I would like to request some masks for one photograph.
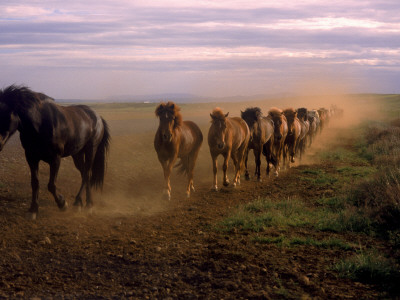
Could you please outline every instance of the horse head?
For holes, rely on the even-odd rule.
[[[283,120],[284,116],[282,110],[278,108],[271,108],[269,111],[268,115],[271,119],[274,126],[274,138],[278,141],[280,141],[282,139],[283,135],[283,128],[282,130]]]
[[[224,114],[221,109],[217,107],[213,111],[210,115],[211,117],[212,126],[211,124],[212,130],[209,131],[212,132],[213,137],[212,137],[214,142],[220,150],[224,148],[225,146],[225,137],[227,128],[226,119],[228,117],[229,113]]]
[[[0,100],[0,151],[1,151],[6,143],[9,139],[15,132],[18,128],[19,123],[19,119],[18,115],[15,114],[9,106]],[[0,98],[1,100],[1,95]]]
[[[155,111],[156,116],[160,119],[159,129],[161,132],[162,141],[166,142],[171,142],[173,137],[174,130],[182,124],[182,117],[180,113],[180,109],[178,105],[171,101],[167,102],[168,103],[161,102],[157,107]]]
[[[247,124],[249,128],[250,132],[250,140],[252,140],[257,131],[259,127],[259,123],[262,117],[262,113],[260,108],[258,107],[251,107],[249,108],[248,108],[244,111],[245,112],[241,111],[241,117]]]
[[[288,136],[294,134],[294,122],[297,117],[297,114],[298,112],[292,108],[288,108],[283,111],[284,116],[286,117],[288,129]]]
[[[307,108],[298,108],[297,111],[298,112],[297,115],[298,119],[305,122],[306,121],[308,120],[308,112]]]

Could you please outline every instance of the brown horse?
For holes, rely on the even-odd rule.
[[[308,137],[309,139],[310,124],[308,120],[308,115],[307,117],[308,112],[307,108],[298,108],[297,111],[297,116],[299,120],[301,128],[301,132],[298,140],[296,153],[299,155],[299,159],[301,160],[303,154],[304,154],[307,143]]]
[[[314,110],[309,110],[307,113],[308,120],[310,124],[310,128],[308,136],[310,138],[308,139],[309,143],[308,146],[311,146],[312,143],[315,138],[317,133],[319,129],[319,125],[320,121],[318,111],[313,109]]]
[[[286,108],[283,112],[287,120],[288,129],[288,133],[285,140],[285,144],[283,152],[283,160],[284,166],[287,159],[289,160],[288,165],[290,168],[290,162],[295,163],[295,157],[297,146],[298,141],[301,133],[301,126],[298,118],[297,117],[297,111],[292,108]]]
[[[181,116],[180,109],[175,103],[170,101],[166,103],[163,102],[159,104],[155,111],[156,116],[159,117],[160,123],[154,139],[154,146],[164,171],[165,187],[164,192],[169,201],[171,195],[170,176],[172,168],[179,157],[181,162],[176,166],[180,166],[180,172],[186,173],[188,177],[188,181],[186,193],[188,198],[192,189],[194,192],[193,177],[195,164],[203,140],[203,136],[199,127],[193,121],[183,121]]]
[[[263,148],[264,144],[269,143],[265,146],[270,148],[272,144],[271,141],[271,137],[273,140],[273,135],[274,129],[272,120],[269,118],[262,117],[262,113],[260,107],[251,107],[253,108],[248,108],[243,112],[241,114],[242,119],[244,119],[248,126],[250,131],[250,138],[248,148],[246,152],[245,159],[245,177],[248,181],[250,178],[247,166],[248,156],[249,150],[252,149],[254,154],[256,167],[255,174],[257,176],[257,180],[261,182],[261,174],[260,170],[261,162],[261,153],[263,152]],[[267,161],[267,175],[269,172],[269,164],[271,161],[271,151],[269,151],[265,154]]]
[[[319,126],[319,132],[321,133],[323,129],[327,126],[328,122],[328,118],[329,118],[328,114],[328,110],[324,108],[320,108],[319,110],[318,108],[318,113],[320,121]]]
[[[233,182],[233,187],[240,183],[240,172],[243,165],[246,152],[250,137],[250,131],[245,121],[239,117],[232,117],[228,118],[228,113],[224,114],[220,108],[215,108],[211,114],[211,125],[208,134],[208,142],[212,159],[214,179],[212,189],[216,191],[218,190],[217,183],[217,158],[220,154],[224,156],[223,169],[223,185],[228,187],[229,183],[227,176],[228,161],[232,157],[235,167],[235,174]]]
[[[269,110],[268,114],[268,118],[272,120],[274,127],[273,141],[268,148],[268,143],[264,145],[263,149],[263,153],[268,157],[268,152],[270,152],[270,158],[275,169],[275,176],[278,176],[280,167],[280,159],[281,161],[284,145],[284,143],[288,132],[287,121],[281,109],[273,107]],[[269,169],[267,167],[267,173],[269,173]]]

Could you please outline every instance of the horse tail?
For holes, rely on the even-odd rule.
[[[105,120],[101,118],[103,125],[104,131],[102,139],[97,149],[93,162],[91,176],[90,181],[90,185],[100,189],[103,185],[104,178],[106,166],[106,159],[109,149],[110,140],[111,138],[108,125]]]

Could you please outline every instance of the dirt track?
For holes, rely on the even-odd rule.
[[[226,234],[216,231],[213,226],[239,204],[248,202],[260,196],[268,196],[274,199],[297,196],[312,196],[322,191],[310,191],[306,186],[286,184],[295,180],[303,166],[295,167],[276,178],[259,183],[254,181],[244,182],[237,189],[225,188],[218,192],[210,192],[211,176],[206,141],[203,145],[195,183],[197,189],[190,200],[185,199],[183,183],[178,175],[172,179],[173,197],[169,203],[160,199],[162,179],[161,169],[154,156],[151,164],[145,161],[141,164],[127,167],[128,161],[143,160],[140,153],[123,152],[124,149],[136,149],[138,143],[148,144],[152,140],[152,136],[145,134],[133,142],[124,138],[123,128],[113,140],[111,160],[103,195],[97,194],[96,207],[93,216],[77,212],[72,208],[65,212],[59,212],[46,189],[48,168],[41,164],[40,212],[37,220],[33,222],[25,218],[30,202],[29,173],[18,138],[14,137],[0,156],[1,169],[0,178],[0,224],[2,231],[0,238],[0,298],[32,297],[77,299],[92,298],[214,298],[218,299],[257,298],[362,298],[377,297],[377,292],[373,287],[339,278],[330,268],[338,259],[355,254],[351,251],[343,251],[304,246],[289,248],[258,244],[242,233],[232,233]],[[58,182],[58,187],[71,203],[78,188],[79,176],[70,160],[64,160]],[[330,234],[304,229],[293,229],[290,234],[324,239]],[[327,134],[331,135],[333,143],[338,143],[339,129],[331,128]],[[312,156],[320,150],[317,146],[310,154],[308,162],[318,163]],[[341,239],[354,242],[357,237],[350,235],[340,235]],[[269,236],[279,236],[280,232],[273,228],[268,228]],[[363,237],[363,243],[368,244],[368,237]],[[339,143],[346,143],[346,139],[341,138]],[[119,124],[111,122],[115,129]]]

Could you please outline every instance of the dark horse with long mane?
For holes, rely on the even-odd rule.
[[[297,117],[297,111],[292,108],[288,108],[282,111],[285,116],[287,121],[288,131],[285,142],[284,146],[283,155],[283,161],[284,167],[287,160],[288,167],[290,167],[290,163],[295,163],[295,157],[298,146],[297,146],[301,132],[301,127],[299,119]]]
[[[233,182],[234,187],[238,184],[240,184],[240,172],[243,165],[250,137],[250,132],[248,126],[244,120],[239,117],[228,117],[229,113],[225,114],[217,106],[210,115],[211,117],[211,125],[208,134],[208,142],[212,159],[213,169],[213,184],[212,189],[216,191],[218,190],[217,183],[217,158],[220,154],[224,157],[223,168],[223,185],[228,187],[229,183],[227,175],[228,162],[231,157],[235,166],[235,174]]]
[[[284,150],[284,144],[288,131],[288,127],[286,118],[283,113],[281,109],[273,107],[268,111],[268,116],[272,121],[274,125],[274,134],[273,141],[271,149],[268,148],[266,143],[263,148],[264,148],[263,152],[267,157],[269,151],[272,151],[271,158],[273,164],[275,168],[275,173],[274,171],[275,177],[279,175],[280,166],[280,162],[282,158],[283,148]],[[269,171],[267,168],[267,172]]]
[[[247,109],[243,112],[241,112],[242,119],[244,119],[248,126],[250,131],[250,138],[248,147],[245,158],[245,177],[247,180],[250,178],[247,166],[248,156],[249,150],[252,149],[254,154],[256,167],[255,172],[258,181],[261,181],[261,153],[263,153],[263,147],[268,150],[264,152],[267,162],[267,174],[269,174],[269,164],[272,162],[271,157],[271,149],[273,141],[274,125],[272,119],[269,117],[263,117],[260,107],[252,107]]]
[[[72,156],[76,167],[80,171],[82,179],[81,186],[73,204],[80,207],[83,205],[81,195],[86,187],[86,207],[91,208],[93,204],[91,196],[91,187],[102,187],[105,173],[106,157],[109,146],[110,136],[107,124],[99,115],[87,106],[83,105],[69,106],[61,106],[56,104],[53,99],[44,94],[35,92],[26,87],[12,85],[0,91],[0,151],[7,141],[17,129],[20,133],[20,138],[31,173],[32,199],[29,211],[35,220],[38,210],[39,181],[38,176],[39,160],[44,161],[50,165],[50,174],[48,189],[52,194],[59,208],[63,210],[67,207],[67,203],[62,195],[58,193],[55,184],[62,157]]]
[[[193,179],[195,163],[203,140],[203,136],[199,127],[193,121],[183,121],[179,106],[169,100],[168,104],[163,102],[159,104],[155,111],[156,116],[159,117],[160,123],[154,139],[154,146],[163,169],[165,182],[165,194],[169,200],[171,196],[170,175],[173,167],[177,158],[180,158],[179,167],[180,172],[186,173],[188,177],[187,191],[186,192],[188,198],[192,189],[194,191]]]

